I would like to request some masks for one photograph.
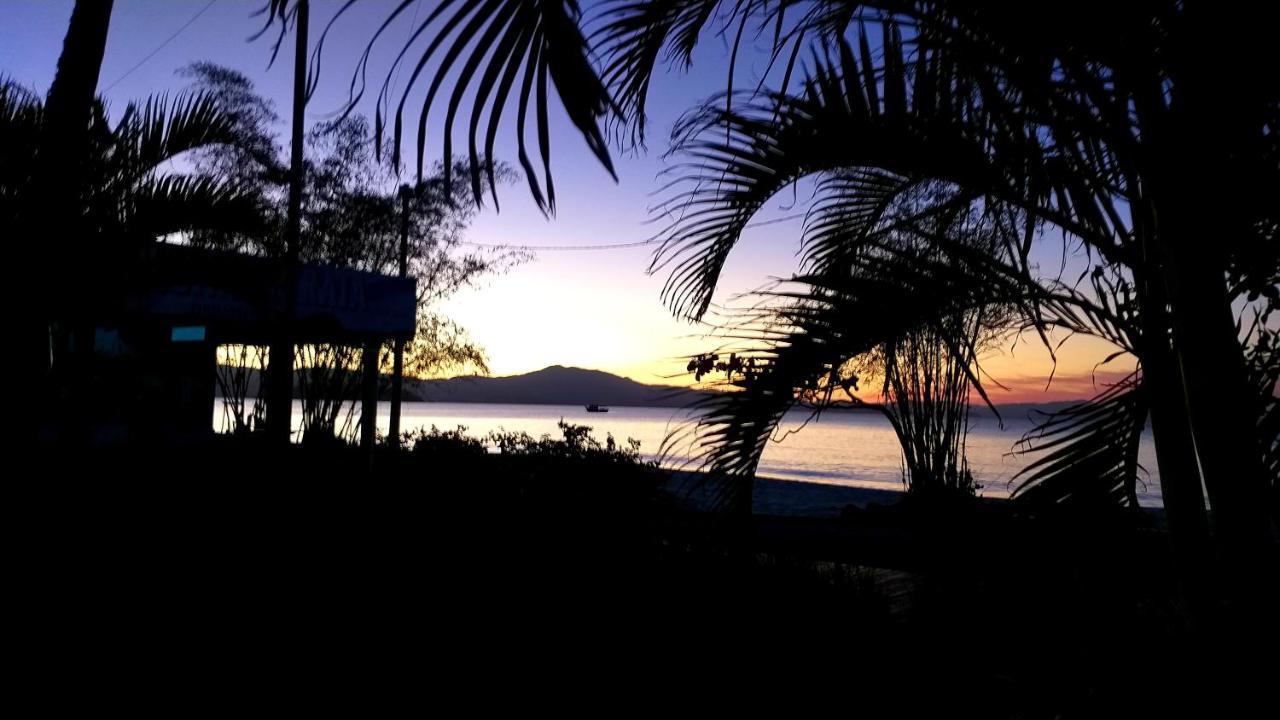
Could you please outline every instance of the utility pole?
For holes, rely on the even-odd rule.
[[[295,63],[292,114],[291,159],[288,214],[285,236],[285,254],[282,270],[282,285],[286,292],[285,309],[270,348],[268,379],[267,416],[268,436],[277,446],[288,446],[291,436],[292,400],[294,365],[294,324],[297,312],[297,290],[301,219],[301,204],[305,171],[303,162],[305,109],[307,102],[307,56],[309,13],[309,0],[297,0],[295,23]]]
[[[361,401],[360,436],[360,446],[371,462],[376,439],[376,426],[378,395],[379,358],[381,343],[376,340],[366,340],[363,345],[362,352]]]
[[[398,449],[400,444],[400,429],[403,377],[404,340],[397,337],[394,341],[394,360],[392,382],[392,391],[389,426],[389,438],[392,448]],[[400,190],[401,212],[399,256],[399,277],[403,278],[407,277],[407,256],[408,250],[410,189],[408,185],[401,185]]]

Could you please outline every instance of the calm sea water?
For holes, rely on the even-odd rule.
[[[807,412],[789,413],[763,455],[758,475],[779,479],[878,489],[902,489],[901,452],[890,425],[880,415],[868,412],[829,412],[806,424]],[[443,430],[464,426],[468,434],[485,437],[490,431],[523,431],[535,436],[546,434],[559,438],[558,421],[591,426],[600,440],[609,432],[621,442],[633,437],[641,442],[641,452],[648,457],[656,456],[665,437],[689,419],[688,411],[668,408],[611,407],[609,413],[588,413],[583,406],[406,402],[402,411],[402,429],[408,431],[435,426]],[[1003,428],[986,413],[974,417],[968,439],[968,456],[975,479],[982,486],[981,495],[1004,498],[1013,490],[1010,481],[1035,455],[1011,455],[1014,444],[1033,426],[1026,416],[1003,418]],[[1143,505],[1160,506],[1154,451],[1149,435],[1144,436],[1138,459],[1146,472],[1140,471],[1139,499]],[[676,447],[671,459],[676,465],[695,453],[687,444]],[[386,433],[389,420],[389,404],[379,406],[379,428]],[[215,416],[215,427],[221,427],[221,412]],[[295,428],[300,421],[300,410],[295,408]]]

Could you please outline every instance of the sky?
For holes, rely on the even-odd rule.
[[[541,251],[529,262],[459,293],[440,308],[486,349],[493,375],[517,374],[556,364],[604,370],[647,383],[690,384],[694,379],[683,371],[688,355],[716,348],[720,341],[705,336],[705,328],[675,319],[659,298],[665,275],[647,273],[652,246],[603,251]],[[649,101],[649,148],[645,151],[614,154],[617,182],[596,162],[567,118],[552,114],[551,142],[558,203],[555,218],[543,217],[522,182],[500,189],[501,212],[487,204],[471,225],[465,238],[471,242],[531,246],[576,246],[625,243],[649,239],[657,230],[651,209],[659,199],[667,137],[679,116],[725,86],[727,47],[720,38],[708,37],[695,56],[692,70],[663,72],[655,79]],[[208,61],[246,73],[287,121],[291,84],[290,40],[285,43],[281,60],[269,68],[272,34],[252,42],[247,39],[261,27],[261,18],[251,17],[261,0],[116,0],[98,89],[117,113],[130,100],[183,89],[188,83],[175,72],[191,62]],[[1101,341],[1075,337],[1057,351],[1056,371],[1039,339],[1031,337],[1000,343],[983,357],[983,368],[1003,387],[988,383],[995,402],[1035,402],[1090,397],[1133,366],[1125,359],[1095,368],[1114,349]],[[4,22],[0,24],[0,73],[42,93],[51,84],[73,0],[3,0]],[[713,302],[722,303],[797,270],[801,219],[750,228],[730,257]],[[321,77],[307,114],[307,124],[327,120],[344,104],[357,58],[392,2],[372,0],[343,18],[325,47]],[[405,21],[389,30],[382,50],[372,56],[370,76],[380,83],[410,25]],[[788,194],[773,200],[758,219],[779,219],[805,209]],[[312,37],[335,12],[337,0],[312,0]],[[740,82],[761,72],[763,55],[749,52],[738,74]],[[512,132],[503,132],[495,151],[499,159],[515,159]],[[1047,240],[1042,251],[1045,264],[1057,265],[1062,245]],[[439,159],[439,143],[428,146],[428,163]],[[372,116],[372,99],[356,109]]]

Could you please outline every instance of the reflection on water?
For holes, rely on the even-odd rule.
[[[860,487],[901,489],[902,470],[901,453],[891,427],[880,415],[869,412],[830,412],[806,424],[807,412],[789,413],[762,457],[760,476]],[[620,441],[630,437],[641,441],[642,454],[655,457],[664,439],[690,416],[685,410],[665,408],[611,407],[609,413],[589,413],[583,406],[405,402],[402,413],[402,428],[408,432],[434,425],[445,430],[465,425],[469,435],[482,436],[496,430],[559,436],[558,420],[592,427],[600,440],[609,432]],[[1009,454],[1015,442],[1032,427],[1027,417],[1005,417],[1003,430],[987,413],[975,414],[968,440],[968,456],[975,480],[983,486],[982,495],[996,497],[1008,496],[1012,476],[1034,456]],[[1149,435],[1144,437],[1138,460],[1150,475],[1142,475],[1146,486],[1139,485],[1139,498],[1143,505],[1160,506],[1154,451]],[[668,462],[675,465],[697,454],[687,441],[673,448]],[[389,404],[379,404],[379,429],[387,432]],[[221,407],[215,412],[215,427],[222,427]],[[294,426],[300,422],[300,406],[295,405]]]

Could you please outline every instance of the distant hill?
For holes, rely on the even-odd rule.
[[[473,376],[434,380],[404,379],[404,400],[409,401],[534,404],[585,405],[589,404],[649,407],[683,407],[703,396],[701,392],[675,387],[643,384],[605,372],[557,365],[525,374],[502,377],[485,377]],[[390,378],[383,375],[379,395],[381,401],[390,401]],[[256,369],[249,372],[249,396],[257,396],[259,378]],[[222,396],[221,388],[215,388],[216,395]],[[295,385],[295,398],[300,389]]]
[[[688,389],[644,384],[605,372],[557,365],[525,374],[502,377],[464,377],[439,380],[406,380],[406,399],[439,402],[583,405],[590,404],[651,407],[682,407],[696,400],[703,394]]]
[[[404,379],[405,400],[412,401],[571,405],[591,404],[646,407],[686,407],[707,393],[676,387],[644,384],[602,371],[556,365],[525,374],[501,377],[459,377],[437,380]],[[997,404],[1001,417],[1007,421],[1025,421],[1031,418],[1039,419],[1038,413],[1058,411],[1072,404],[1076,401],[1061,401],[1048,403]],[[989,409],[975,401],[972,411],[976,417],[992,417]],[[380,400],[390,400],[389,378],[383,377],[380,390]],[[257,394],[257,372],[251,372],[249,394]],[[835,409],[827,412],[871,412],[867,410]]]
[[[996,407],[1001,418],[1006,421],[1032,421],[1037,422],[1043,419],[1044,415],[1057,412],[1082,402],[1082,400],[1072,400],[1068,401],[1055,401],[1043,403],[997,403]],[[990,418],[994,417],[992,410],[978,400],[971,404],[973,416],[977,417]]]

